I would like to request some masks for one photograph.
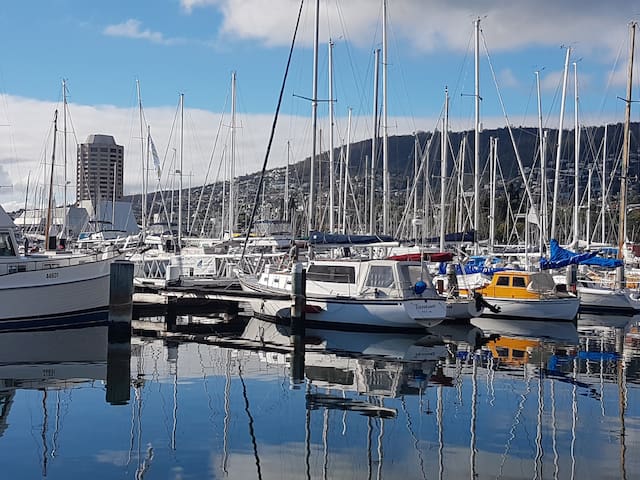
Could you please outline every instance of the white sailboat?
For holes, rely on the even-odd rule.
[[[0,306],[0,330],[16,330],[38,328],[45,326],[63,326],[94,321],[98,322],[105,321],[108,312],[110,289],[110,264],[124,257],[119,251],[109,251],[101,253],[80,254],[57,250],[49,250],[40,254],[20,255],[15,233],[17,229],[11,218],[0,205]],[[54,121],[54,139],[56,129],[57,111]],[[52,209],[52,200],[50,194],[48,210]],[[55,160],[55,140],[52,158],[52,164]],[[55,248],[55,233],[52,240]],[[50,220],[45,231],[49,230]]]

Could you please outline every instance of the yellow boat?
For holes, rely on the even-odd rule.
[[[508,270],[494,273],[490,283],[474,291],[480,293],[486,302],[494,306],[494,309],[485,309],[481,317],[520,319],[530,320],[535,319],[561,321],[576,321],[579,305],[579,300],[577,296],[558,289],[551,275],[547,272],[531,272],[516,270]]]

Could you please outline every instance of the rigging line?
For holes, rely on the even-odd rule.
[[[264,159],[258,186],[256,192],[249,223],[247,229],[240,259],[240,265],[242,265],[248,243],[253,226],[259,202],[260,197],[264,182],[264,178],[274,136],[280,109],[283,97],[294,48],[302,11],[304,0],[301,0],[297,19],[289,53],[286,67],[279,96],[276,110]]]
[[[427,476],[426,475],[423,455],[419,447],[419,440],[413,430],[412,426],[412,422],[410,414],[407,409],[406,404],[406,400],[403,395],[401,402],[402,409],[406,416],[407,422],[407,428],[413,440],[413,444],[418,456],[420,468],[422,474],[422,478],[426,480]]]
[[[262,479],[260,460],[258,453],[254,427],[254,420],[249,408],[249,400],[247,394],[246,384],[242,375],[242,367],[240,362],[238,365],[238,376],[241,382],[243,395],[245,406],[245,411],[249,420],[249,431],[253,447],[257,471],[257,475],[258,479]]]
[[[526,387],[525,392],[520,395],[520,401],[517,408],[511,428],[509,432],[509,437],[505,446],[505,451],[503,452],[500,464],[498,477],[502,477],[504,468],[511,446],[512,441],[515,439],[516,435],[515,433],[517,428],[520,423],[520,418],[524,408],[528,395],[531,390],[530,379],[529,376],[526,380]]]
[[[531,208],[535,210],[536,204],[534,200],[529,186],[526,180],[527,180],[514,136],[502,96],[499,89],[496,75],[491,60],[486,42],[486,38],[481,34],[486,55],[496,90],[498,98],[504,117],[506,121],[507,127],[517,161],[519,169],[523,179],[526,193],[530,203]]]
[[[205,189],[204,187],[207,183],[211,169],[212,164],[217,147],[218,141],[220,137],[221,132],[225,115],[222,112],[214,140],[212,149],[208,164],[207,169],[198,200],[196,207],[195,214],[192,221],[191,225],[189,229],[189,235],[191,235],[198,214]],[[229,93],[225,99],[223,108],[223,112],[225,111],[228,103],[229,97]],[[203,220],[203,223],[206,222],[206,216]]]

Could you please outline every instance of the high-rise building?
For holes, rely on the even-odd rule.
[[[120,200],[123,195],[123,177],[124,147],[116,144],[113,136],[97,134],[88,135],[86,142],[78,145],[77,151],[76,196],[79,205],[81,201],[88,200],[94,203],[100,200]]]

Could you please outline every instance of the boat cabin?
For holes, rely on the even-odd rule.
[[[487,297],[500,298],[536,299],[546,296],[555,296],[559,294],[552,276],[547,272],[530,272],[513,270],[515,271],[502,271],[494,274],[490,283],[482,288],[478,288],[476,291]]]

